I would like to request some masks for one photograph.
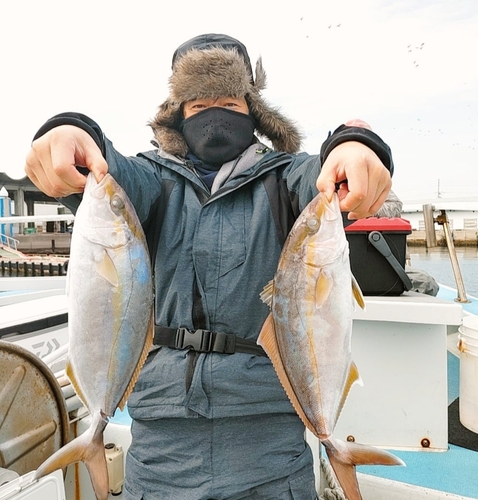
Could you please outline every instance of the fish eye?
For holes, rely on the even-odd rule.
[[[110,204],[112,209],[114,213],[119,213],[125,206],[124,201],[118,196],[113,196],[113,197]]]
[[[315,217],[310,217],[312,218],[307,219],[306,224],[307,228],[312,232],[313,232],[317,231],[320,225],[320,224],[319,220]]]

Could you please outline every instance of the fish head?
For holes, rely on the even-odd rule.
[[[323,267],[333,262],[339,258],[348,258],[348,246],[345,235],[342,216],[339,205],[338,196],[335,192],[330,202],[325,194],[319,193],[307,206],[300,215],[290,234],[295,243],[291,246],[292,251],[296,253],[306,266]]]
[[[91,172],[87,178],[82,202],[76,216],[77,220],[85,221],[78,230],[89,240],[107,248],[117,248],[125,245],[138,232],[138,225],[134,215],[134,209],[125,192],[110,174],[106,174],[99,183]]]

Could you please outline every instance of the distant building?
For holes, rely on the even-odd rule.
[[[445,210],[446,214],[455,244],[477,246],[478,244],[478,201],[467,201],[436,199],[423,204],[413,203],[404,203],[402,217],[410,221],[412,228],[412,234],[408,238],[409,244],[414,242],[417,244],[424,243],[426,238],[425,233],[425,222],[423,212],[423,206],[428,203],[434,207],[434,219],[440,214],[441,210]],[[444,236],[443,231],[443,227],[435,222],[435,230],[438,241],[443,243]]]
[[[452,230],[461,230],[466,229],[473,230],[477,230],[478,226],[478,201],[474,202],[447,201],[439,199],[431,203],[435,209],[434,213],[439,214],[441,210],[445,210]],[[407,204],[405,203],[403,207],[403,218],[409,220],[414,230],[425,230],[423,211],[423,204]]]
[[[28,177],[25,177],[21,179],[14,179],[10,177],[4,172],[0,172],[0,190],[3,186],[7,191],[9,197],[12,201],[13,207],[12,214],[19,216],[29,215],[36,215],[35,210],[35,203],[50,204],[54,206],[61,206],[55,198],[49,197],[43,193],[32,183]],[[54,208],[52,213],[59,213]]]

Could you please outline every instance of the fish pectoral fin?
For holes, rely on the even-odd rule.
[[[356,279],[353,274],[351,275],[352,281],[352,290],[355,300],[360,307],[364,310],[365,310],[365,303],[363,294],[359,285]]]
[[[260,294],[260,297],[262,301],[263,302],[271,308],[274,289],[274,280],[270,280],[265,286]]]
[[[113,261],[107,252],[103,250],[102,258],[95,262],[95,271],[114,286],[117,287],[119,284],[119,278],[117,270],[115,265]]]
[[[323,270],[321,270],[317,279],[315,289],[315,305],[318,310],[325,302],[328,298],[331,292],[333,285],[333,281],[331,277],[326,274]]]
[[[315,435],[317,435],[316,431],[305,414],[292,386],[282,360],[276,337],[275,328],[272,314],[269,314],[263,326],[257,341],[258,345],[262,346],[271,361],[281,383],[297,414],[307,428]]]

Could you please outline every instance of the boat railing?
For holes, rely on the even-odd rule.
[[[436,223],[442,226],[443,228],[446,244],[450,258],[452,268],[457,286],[457,293],[458,295],[455,301],[462,303],[469,303],[466,292],[453,239],[452,233],[449,220],[446,211],[442,209],[437,217],[434,217],[435,206],[428,204],[423,206],[423,210],[426,235],[426,244],[427,248],[433,247],[437,247],[437,242],[434,223]]]
[[[16,251],[17,251],[19,240],[16,239],[3,233],[0,233],[0,245],[5,247],[8,249],[12,249]]]

